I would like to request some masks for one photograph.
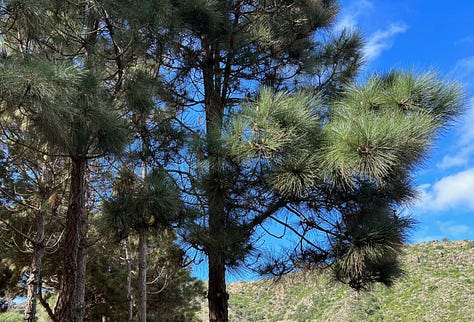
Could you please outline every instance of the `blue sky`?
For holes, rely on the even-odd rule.
[[[433,147],[429,158],[416,173],[416,184],[420,193],[420,197],[413,206],[404,210],[420,222],[411,237],[411,242],[419,242],[447,238],[451,240],[474,239],[474,20],[474,0],[457,0],[450,3],[438,0],[399,0],[395,1],[357,0],[345,0],[340,2],[341,9],[336,28],[355,28],[364,34],[366,63],[361,73],[361,81],[373,72],[381,72],[397,69],[412,70],[416,72],[433,71],[446,80],[461,82],[466,92],[466,112],[440,138]]]

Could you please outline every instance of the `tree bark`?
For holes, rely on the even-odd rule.
[[[139,322],[146,322],[146,318],[147,310],[146,311],[147,297],[147,263],[147,236],[146,229],[142,229],[139,233],[138,258],[138,264],[139,268],[138,277],[138,318]]]
[[[228,293],[226,292],[225,273],[226,272],[224,260],[220,255],[209,254],[209,288],[208,295],[209,317],[210,322],[228,322]]]
[[[32,322],[36,321],[37,306],[38,300],[41,295],[42,279],[42,262],[45,251],[45,246],[44,242],[45,238],[45,223],[48,209],[53,205],[50,204],[51,192],[50,185],[51,187],[52,174],[50,170],[43,164],[42,169],[41,179],[39,186],[40,207],[35,215],[36,231],[36,235],[33,244],[33,251],[29,269],[29,276],[27,282],[27,297],[24,314],[24,322]]]
[[[86,193],[85,176],[87,161],[83,158],[71,158],[72,163],[71,170],[71,177],[69,201],[66,219],[64,251],[63,265],[63,269],[59,294],[58,311],[57,309],[59,322],[83,322],[85,310],[86,258],[87,260],[87,214],[85,208]]]
[[[128,311],[128,315],[127,322],[132,322],[133,320],[133,308],[132,287],[132,269],[131,258],[128,247],[128,238],[127,238],[124,243],[125,253],[125,257],[127,269],[127,293]]]
[[[218,184],[208,192],[209,204],[209,232],[214,243],[207,251],[209,266],[209,286],[208,295],[209,317],[211,322],[228,322],[228,294],[226,290],[226,273],[225,258],[226,260],[225,245],[226,241],[221,239],[225,237],[225,230],[226,222],[224,202],[224,192],[221,186]],[[211,179],[216,183],[220,182],[221,174],[220,168],[215,169],[211,169]]]
[[[138,318],[139,322],[146,322],[147,310],[147,228],[143,228],[139,231],[138,260]],[[142,180],[145,180],[147,176],[147,168],[146,155],[145,155],[148,151],[148,145],[143,136],[141,140],[142,149],[142,153],[144,153],[142,157],[141,172],[141,176]],[[142,118],[141,121],[146,122]],[[144,129],[142,133],[146,133]],[[142,126],[145,127],[144,123]]]
[[[41,285],[41,279],[42,261],[45,249],[44,243],[45,229],[45,219],[46,213],[42,205],[40,210],[37,212],[36,217],[37,230],[33,248],[33,252],[29,270],[29,276],[27,282],[27,297],[24,315],[24,322],[32,322],[36,321],[37,296]]]

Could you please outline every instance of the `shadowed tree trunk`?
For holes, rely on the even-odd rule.
[[[138,320],[141,322],[146,322],[146,314],[147,290],[146,286],[147,280],[147,260],[146,256],[147,248],[147,233],[146,229],[142,229],[139,233],[138,258],[138,264],[139,268],[138,277]]]
[[[132,287],[132,271],[131,256],[128,247],[128,238],[127,238],[124,243],[125,253],[125,257],[127,268],[127,291],[128,311],[128,315],[127,322],[132,322],[133,320],[133,308]]]
[[[72,158],[71,178],[70,189],[69,204],[67,212],[65,232],[64,255],[63,270],[59,295],[58,310],[57,309],[59,322],[82,322],[85,314],[85,303],[84,301],[85,293],[87,243],[87,214],[84,206],[86,194],[85,179],[85,173],[87,162],[85,158]]]
[[[42,166],[41,182],[39,182],[39,191],[40,203],[39,208],[36,212],[35,220],[36,228],[36,235],[33,244],[33,251],[29,269],[29,277],[27,281],[27,296],[24,314],[24,322],[33,322],[37,320],[36,316],[38,297],[41,291],[42,263],[45,251],[45,227],[47,212],[53,206],[51,203],[52,198],[50,186],[51,185],[52,175],[46,166]]]
[[[33,247],[33,252],[29,270],[29,277],[27,281],[27,297],[24,315],[24,322],[32,322],[36,321],[37,296],[41,285],[41,279],[42,261],[45,249],[44,241],[45,231],[45,220],[46,212],[42,205],[36,216],[37,231]]]
[[[143,227],[139,230],[138,261],[138,269],[139,267],[138,276],[138,318],[139,322],[146,322],[147,314],[147,228]],[[147,173],[147,164],[144,158],[141,166],[141,174],[142,180],[145,180]],[[147,145],[142,137],[142,150],[146,150]]]
[[[227,317],[228,315],[228,299],[229,297],[226,291],[225,276],[225,266],[224,262],[223,257],[216,254],[217,255],[209,255],[209,289],[208,296],[209,314],[209,318],[211,322],[215,322],[228,321]]]

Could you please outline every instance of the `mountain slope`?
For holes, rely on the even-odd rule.
[[[406,246],[403,261],[406,275],[391,288],[377,286],[370,292],[358,294],[346,286],[333,282],[325,272],[308,272],[289,275],[279,280],[268,279],[252,282],[229,283],[230,302],[229,307],[231,321],[382,321],[474,321],[474,241],[458,241],[456,242],[430,242]],[[205,321],[206,313],[204,309],[200,315]]]

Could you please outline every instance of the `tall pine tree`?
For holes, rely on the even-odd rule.
[[[115,72],[99,53],[108,48],[100,39],[112,44],[114,38],[111,31],[100,27],[101,22],[105,22],[107,15],[105,9],[88,2],[14,1],[3,4],[2,24],[7,32],[2,35],[6,56],[2,68],[2,104],[9,113],[21,112],[39,134],[39,138],[55,149],[57,153],[68,157],[70,164],[70,178],[69,197],[64,236],[64,255],[58,306],[56,313],[58,321],[83,321],[85,309],[86,260],[88,244],[87,235],[86,184],[88,160],[110,153],[119,152],[126,136],[126,130],[113,106],[114,101],[113,88],[104,81]]]
[[[226,267],[239,265],[252,249],[251,237],[257,227],[286,204],[286,198],[269,194],[256,178],[251,178],[253,170],[233,159],[223,142],[225,134],[225,124],[229,122],[238,108],[239,103],[248,97],[253,97],[261,84],[277,89],[286,88],[293,89],[297,84],[315,87],[315,91],[324,93],[325,99],[337,94],[341,86],[352,80],[361,62],[359,35],[344,32],[335,36],[328,32],[338,10],[336,1],[223,1],[202,0],[198,1],[173,1],[177,21],[181,21],[182,29],[165,55],[156,55],[163,67],[162,72],[169,103],[184,106],[181,121],[190,132],[192,146],[186,151],[192,154],[185,157],[187,163],[179,165],[180,180],[188,196],[189,205],[194,207],[198,214],[195,220],[189,222],[187,241],[206,253],[209,265],[209,289],[208,296],[210,321],[226,321],[228,301],[225,281]]]

